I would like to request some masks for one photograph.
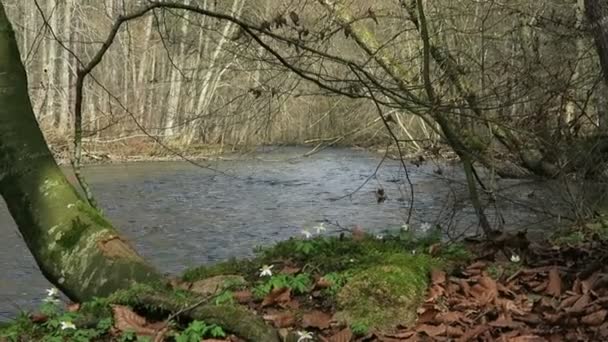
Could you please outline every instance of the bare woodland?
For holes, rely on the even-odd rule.
[[[370,101],[355,101],[307,82],[287,70],[271,54],[247,37],[239,37],[239,28],[234,23],[175,9],[160,8],[124,25],[101,63],[86,82],[83,109],[85,139],[108,140],[142,134],[140,125],[152,136],[178,140],[180,144],[205,143],[248,144],[271,143],[300,143],[314,139],[336,140],[365,145],[387,142],[387,136]],[[592,38],[584,28],[583,1],[506,1],[424,2],[431,42],[450,62],[466,93],[474,94],[485,119],[525,132],[546,146],[592,132],[607,124],[600,114],[605,112],[601,94],[604,90]],[[39,0],[35,1],[7,1],[7,8],[16,25],[20,50],[30,78],[30,90],[39,122],[47,133],[71,134],[73,121],[74,87],[79,60],[85,62],[91,59],[107,35],[117,17],[134,11],[146,1],[110,1]],[[192,1],[179,2],[238,17],[256,27],[268,22],[271,33],[298,41],[316,51],[306,51],[267,36],[261,38],[282,53],[285,59],[315,78],[352,97],[365,92],[345,62],[356,63],[387,84],[380,85],[388,91],[395,87],[356,45],[354,41],[319,3],[299,1]],[[375,1],[372,7],[367,1],[349,1],[347,5],[354,20],[374,33],[383,52],[400,62],[409,88],[415,93],[425,91],[421,74],[423,63],[421,38],[408,12],[399,1]],[[391,99],[382,99],[395,120],[396,132],[414,148],[422,148],[438,137],[432,124],[400,106],[390,106]],[[459,123],[468,128],[475,121],[467,113],[470,106],[449,80],[450,74],[432,65],[432,80],[444,111],[459,117]],[[429,104],[419,103],[411,109],[426,111]],[[290,12],[297,13],[299,19],[297,25],[288,17]],[[345,58],[338,62],[320,52]]]
[[[570,179],[603,178],[606,143],[604,130],[608,123],[608,104],[593,32],[592,14],[583,0],[560,0],[532,3],[525,1],[377,1],[307,1],[301,2],[247,1],[114,1],[88,2],[39,0],[23,2],[8,0],[6,6],[17,27],[19,47],[27,69],[34,111],[50,142],[75,140],[75,160],[80,158],[79,140],[94,144],[129,140],[139,137],[184,148],[195,145],[250,146],[261,144],[294,144],[392,146],[402,156],[409,153],[438,152],[438,146],[449,146],[464,164],[471,201],[486,232],[491,228],[484,218],[478,186],[491,195],[494,190],[481,182],[474,165],[484,165],[492,174],[509,177],[535,176]]]

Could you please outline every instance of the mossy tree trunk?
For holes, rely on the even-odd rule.
[[[136,252],[100,214],[86,203],[66,179],[49,150],[36,121],[28,93],[26,72],[22,63],[13,31],[2,4],[0,4],[0,193],[5,200],[12,216],[43,274],[70,298],[79,301],[90,299],[94,296],[105,296],[119,289],[128,288],[132,283],[160,281],[163,276],[142,259]]]

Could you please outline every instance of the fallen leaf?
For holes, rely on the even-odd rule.
[[[351,231],[351,233],[353,240],[358,241],[360,241],[364,239],[365,237],[365,233],[363,229],[359,226],[357,224]]]
[[[47,321],[49,317],[47,315],[40,313],[30,314],[30,319],[32,323],[43,323]]]
[[[324,277],[320,277],[318,281],[316,282],[315,287],[315,288],[322,289],[331,287],[331,282],[330,282],[326,279]]]
[[[597,326],[602,324],[605,320],[608,313],[608,310],[603,309],[587,315],[581,318],[581,322],[584,324],[592,326]]]
[[[580,296],[580,297],[570,308],[566,308],[567,313],[568,312],[582,312],[587,306],[591,302],[591,298],[589,293],[585,293],[584,295]]]
[[[263,316],[264,320],[271,321],[277,329],[278,328],[284,328],[295,325],[295,316],[293,313],[289,312],[280,312],[282,313],[271,314],[265,315]]]
[[[302,324],[303,328],[312,327],[320,329],[325,329],[329,327],[331,322],[332,316],[328,314],[321,311],[316,310],[311,312],[307,313],[302,316]]]
[[[292,275],[296,274],[301,271],[301,268],[299,267],[294,267],[285,265],[279,272],[281,274]]]
[[[433,308],[430,308],[425,310],[419,314],[417,322],[420,323],[426,323],[433,322],[439,312],[439,311]]]
[[[446,332],[449,337],[459,337],[463,335],[464,333],[464,332],[461,328],[452,326],[447,326]]]
[[[241,291],[237,291],[233,293],[233,297],[239,304],[243,304],[249,302],[252,298],[253,296],[251,291],[249,290],[243,290]]]
[[[520,336],[514,337],[509,339],[508,341],[511,342],[544,342],[547,340],[537,335],[522,335]]]
[[[346,328],[333,335],[326,340],[329,342],[350,342],[353,337],[353,333],[349,327],[346,327]]]
[[[416,327],[416,331],[423,333],[431,337],[440,336],[440,335],[444,335],[447,333],[447,329],[445,325],[443,324],[437,325],[424,324],[422,324]]]
[[[463,334],[457,341],[462,342],[474,341],[478,336],[484,333],[490,329],[490,326],[483,324],[482,325],[478,325],[476,326],[472,329],[470,329]]]
[[[72,303],[68,305],[67,304],[66,311],[71,312],[77,312],[80,308],[80,303]]]
[[[156,335],[158,329],[153,328],[149,326],[145,318],[139,315],[132,311],[129,307],[118,305],[112,305],[111,307],[113,312],[114,320],[114,327],[122,332],[131,331],[138,335],[152,336]]]
[[[446,273],[443,271],[437,269],[434,269],[431,271],[431,275],[432,285],[442,285],[446,283]]]
[[[469,323],[470,321],[462,312],[454,311],[450,311],[452,312],[447,312],[439,314],[436,318],[438,322],[439,322],[451,325],[451,324],[461,322],[465,322]]]
[[[549,277],[548,283],[546,289],[547,294],[551,296],[557,297],[561,296],[562,289],[562,285],[561,278],[558,271],[557,267],[553,267],[549,272],[549,274],[548,279]]]
[[[472,264],[467,267],[467,270],[479,270],[484,269],[487,267],[487,263],[486,263],[482,261],[478,261]]]
[[[290,301],[291,297],[291,289],[286,287],[281,288],[277,288],[272,290],[263,300],[261,304],[262,307],[273,305],[277,303],[286,303]]]
[[[438,255],[441,249],[441,244],[439,243],[435,243],[429,247],[428,254],[432,256],[434,256]]]
[[[568,297],[563,300],[562,301],[559,306],[559,309],[568,309],[572,307],[582,296],[580,295],[573,295],[569,297]]]

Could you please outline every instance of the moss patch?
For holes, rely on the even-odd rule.
[[[379,265],[357,271],[340,291],[337,296],[338,309],[337,318],[344,321],[350,325],[362,325],[372,328],[385,329],[394,327],[398,324],[407,325],[412,323],[416,318],[416,310],[424,297],[428,283],[428,277],[433,261],[427,256],[390,255]]]
[[[249,276],[257,271],[257,265],[254,261],[245,259],[243,260],[232,259],[227,261],[211,265],[200,266],[189,269],[183,274],[182,280],[192,282],[220,275],[241,275],[246,277]]]

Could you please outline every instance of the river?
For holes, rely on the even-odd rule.
[[[229,258],[250,256],[254,247],[300,235],[302,228],[310,228],[325,220],[347,227],[358,225],[369,231],[380,232],[387,228],[398,229],[406,220],[409,204],[409,189],[399,162],[386,160],[375,176],[365,183],[374,173],[381,159],[378,155],[353,149],[328,149],[304,158],[306,148],[265,148],[254,154],[242,155],[207,163],[213,170],[196,167],[186,162],[154,162],[86,166],[84,173],[98,201],[111,221],[131,239],[140,253],[163,271],[177,274],[189,267],[225,260]],[[419,167],[407,165],[415,191],[414,211],[411,226],[415,227],[424,222],[440,223],[445,227],[452,226],[452,234],[476,231],[474,212],[466,206],[466,194],[461,186],[462,174],[458,166],[441,165],[442,175],[436,173],[438,166],[430,162]],[[19,311],[36,307],[50,286],[38,269],[3,202],[0,206],[0,295],[0,320],[6,320]],[[508,228],[513,229],[530,228],[535,229],[555,223],[556,219],[528,208],[531,204],[542,202],[548,208],[554,207],[546,195],[541,202],[538,198],[548,186],[536,182],[500,181],[499,186],[509,199],[498,198],[497,204]],[[389,198],[382,204],[377,204],[374,192],[381,185]],[[493,222],[497,222],[497,216],[490,213]],[[450,183],[443,178],[453,178]]]

